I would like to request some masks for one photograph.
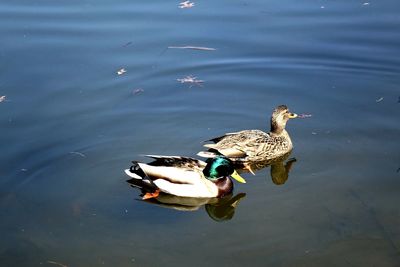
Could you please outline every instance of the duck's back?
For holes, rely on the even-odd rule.
[[[233,144],[244,144],[250,142],[267,142],[270,137],[269,134],[266,133],[260,130],[244,130],[242,131],[230,133],[226,133],[225,135],[209,140],[210,141],[214,142],[216,144],[208,144],[204,146],[208,147],[227,147],[232,145]]]
[[[205,147],[216,150],[220,153],[235,160],[246,161],[254,161],[265,160],[277,157],[289,152],[292,148],[292,144],[290,138],[285,130],[279,135],[275,135],[271,133],[266,133],[260,130],[244,130],[239,132],[229,133],[222,136],[209,140],[215,142],[215,144],[206,144]]]

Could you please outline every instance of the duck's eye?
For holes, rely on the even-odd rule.
[[[226,166],[220,165],[222,166],[218,166],[216,169],[216,173],[217,172],[219,176],[225,176],[227,172],[228,171]]]

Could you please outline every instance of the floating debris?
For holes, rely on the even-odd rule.
[[[365,2],[361,5],[366,6],[370,5],[370,3],[369,2]]]
[[[0,96],[0,103],[6,100],[6,96],[4,95],[5,96]]]
[[[133,89],[132,91],[132,95],[137,95],[142,93],[145,91],[141,88],[136,88],[138,89]]]
[[[116,72],[118,73],[116,74],[121,75],[127,72],[125,68],[122,68]]]
[[[312,117],[312,114],[300,114],[299,113],[298,118],[307,118]]]
[[[134,42],[130,41],[126,43],[121,47],[126,47],[131,45],[131,44]]]
[[[317,135],[317,132],[311,132],[312,135]]]
[[[59,266],[64,267],[68,267],[68,266],[58,262],[54,261],[52,261],[48,260],[47,263]]]
[[[87,156],[82,153],[74,151],[73,151],[68,153],[73,154],[74,154],[78,155],[82,157],[86,157]]]
[[[167,48],[172,49],[190,49],[197,50],[210,51],[214,51],[217,49],[208,47],[191,46],[170,46]]]
[[[385,98],[381,97],[375,101],[378,103],[380,102]]]
[[[399,173],[400,171],[400,167],[399,167],[396,172]]]
[[[194,2],[187,1],[183,1],[185,2],[181,2],[179,5],[179,8],[183,9],[186,8],[191,8],[195,5]]]
[[[197,79],[197,77],[190,75],[183,78],[179,79],[177,79],[178,82],[183,83],[191,83],[190,87],[194,86],[193,85],[193,84],[201,86],[204,81],[205,80],[201,80]]]

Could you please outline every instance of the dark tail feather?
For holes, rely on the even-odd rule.
[[[143,179],[130,178],[132,179],[127,180],[127,181],[131,186],[140,188],[142,191],[147,192],[153,192],[157,190],[157,187],[153,182],[144,172],[136,161],[132,161],[132,165],[129,170],[131,173],[136,174],[136,175],[141,177]]]
[[[132,187],[136,187],[142,190],[142,193],[146,193],[148,192],[152,193],[156,191],[158,189],[156,185],[150,180],[141,180],[133,178],[132,179],[126,180]]]
[[[217,143],[222,140],[222,139],[226,137],[226,135],[221,135],[223,136],[219,136],[205,141],[203,142],[210,142]]]
[[[135,174],[139,176],[143,179],[147,178],[147,176],[140,167],[137,161],[132,161],[132,165],[129,170],[130,172]]]

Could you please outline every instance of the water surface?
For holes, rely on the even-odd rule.
[[[6,101],[0,102],[0,217],[0,266],[152,266],[223,265],[242,266],[250,263],[254,266],[396,266],[400,264],[400,170],[400,102],[400,49],[398,1],[254,1],[197,1],[192,9],[178,9],[179,1],[20,1],[0,3],[0,96],[6,95]],[[288,128],[295,146],[290,158],[297,158],[286,181],[279,186],[271,179],[269,167],[259,170],[255,176],[245,174],[248,184],[236,185],[234,195],[243,196],[232,215],[218,221],[208,215],[213,206],[201,206],[191,212],[161,207],[140,201],[138,191],[130,187],[123,172],[132,159],[145,160],[143,154],[158,154],[194,156],[201,148],[201,141],[228,132],[244,129],[269,130],[269,117],[274,107],[285,103],[293,112],[311,114],[312,118],[289,121]],[[176,80],[190,75],[205,81],[202,86],[182,84]],[[171,49],[167,46],[209,46],[216,51]],[[127,69],[124,75],[116,75],[121,68]]]

